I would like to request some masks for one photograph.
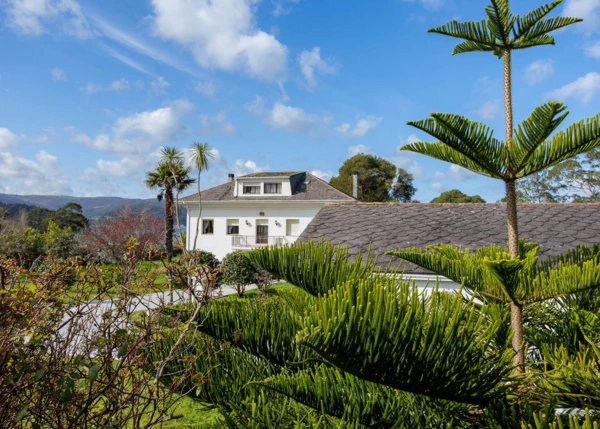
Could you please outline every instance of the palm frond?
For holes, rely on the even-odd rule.
[[[201,172],[207,170],[210,164],[210,161],[216,158],[216,153],[212,147],[207,143],[202,143],[194,142],[191,147],[191,151],[190,160],[196,169]]]
[[[337,246],[330,242],[309,243],[297,242],[292,245],[280,246],[271,246],[244,253],[254,264],[300,288],[314,296],[318,296],[349,280],[358,280],[369,277],[376,271],[377,261],[370,257],[370,251],[365,255],[360,251],[351,261],[347,247]]]
[[[537,21],[527,32],[522,34],[516,44],[517,46],[521,43],[526,43],[529,41],[535,40],[543,36],[552,37],[547,34],[564,27],[583,21],[583,19],[571,17],[558,16],[560,17],[547,18]]]
[[[503,46],[508,46],[510,43],[510,38],[515,18],[511,14],[507,0],[491,0],[491,4],[486,7],[485,11],[488,17],[487,26],[490,32],[495,38],[500,40]]]
[[[485,19],[478,22],[459,22],[454,20],[439,27],[434,28],[427,30],[430,32],[449,36],[466,40],[466,41],[475,43],[478,49],[476,50],[485,50],[490,51],[503,48],[500,42],[493,36],[487,26]],[[467,52],[465,49],[461,52]],[[456,51],[453,53],[462,53]]]
[[[510,169],[512,170],[513,175],[522,170],[524,166],[537,147],[541,145],[563,121],[568,114],[566,107],[561,103],[549,102],[535,108],[532,115],[520,124],[514,134],[512,144],[509,149],[511,161]]]
[[[596,116],[580,121],[571,125],[564,130],[559,132],[539,146],[534,151],[530,156],[519,176],[522,177],[532,174],[554,165],[562,161],[578,155],[587,152],[600,146],[600,114]]]
[[[506,146],[500,141],[494,138],[492,130],[484,125],[467,119],[459,115],[435,113],[429,119],[408,122],[408,124],[429,134],[467,158],[473,166],[478,166],[478,170],[484,170],[490,177],[503,178],[505,171],[504,165],[507,158]],[[400,149],[417,151],[426,147],[410,144]],[[439,154],[444,155],[437,147],[433,147]]]
[[[543,5],[531,11],[524,15],[515,15],[515,22],[516,26],[515,31],[515,39],[518,39],[529,33],[530,30],[539,22],[553,10],[562,3],[562,0],[558,0]]]
[[[309,311],[303,321],[303,329],[297,336],[299,342],[312,349],[327,361],[339,368],[362,379],[404,391],[457,402],[482,405],[503,392],[508,386],[506,377],[510,371],[510,353],[492,348],[494,336],[499,327],[477,311],[475,306],[463,301],[462,295],[435,291],[428,296],[420,294],[417,289],[393,277],[377,276],[332,290],[318,301],[316,308]]]

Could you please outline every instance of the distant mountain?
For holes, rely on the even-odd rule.
[[[4,194],[0,193],[0,203],[15,205],[20,204],[44,208],[55,210],[70,202],[74,202],[80,204],[83,210],[83,214],[89,219],[96,219],[108,216],[123,207],[128,206],[134,209],[149,208],[158,216],[164,216],[164,203],[160,202],[155,199],[131,199],[116,197],[80,197],[62,196],[18,195]],[[185,225],[186,210],[180,205],[180,221]]]

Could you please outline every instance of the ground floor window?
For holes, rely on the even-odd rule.
[[[213,234],[214,232],[214,220],[210,219],[211,220],[203,220],[203,226],[202,233],[205,234]]]
[[[287,219],[286,222],[286,235],[289,236],[299,236],[300,234],[300,223],[299,219]]]

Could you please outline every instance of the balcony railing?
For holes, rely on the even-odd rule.
[[[237,235],[232,237],[232,247],[254,247],[272,245],[276,245],[285,244],[289,241],[283,236],[247,236]]]

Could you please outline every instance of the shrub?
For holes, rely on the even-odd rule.
[[[200,250],[189,251],[189,254],[196,264],[197,265],[202,265],[207,266],[214,269],[219,267],[220,263],[216,256],[211,252]]]
[[[230,285],[236,288],[237,292],[240,297],[244,294],[246,287],[251,284],[256,282],[257,276],[257,268],[251,261],[240,252],[232,252],[225,256],[223,260],[222,267],[224,271],[223,279],[223,283]]]

